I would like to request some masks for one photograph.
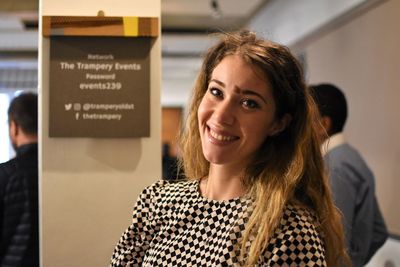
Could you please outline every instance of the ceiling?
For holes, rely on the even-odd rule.
[[[162,20],[162,28],[163,32],[176,32],[180,33],[207,32],[219,30],[234,30],[244,25],[257,10],[268,2],[267,0],[173,0],[161,0]],[[6,14],[14,16],[21,19],[23,23],[30,25],[36,20],[37,23],[39,0],[0,0],[0,17]]]
[[[161,0],[162,20],[162,28],[163,32],[178,32],[189,33],[198,32],[203,33],[220,30],[228,31],[237,29],[243,26],[259,8],[267,2],[266,0],[181,0]]]
[[[291,46],[297,42],[305,40],[328,25],[333,25],[346,16],[354,15],[354,10],[359,10],[364,6],[370,6],[382,0],[375,0],[275,0],[161,0],[162,46],[162,77],[161,102],[163,106],[181,106],[185,104],[201,64],[201,56],[215,40],[210,33],[224,31],[232,31],[244,27],[258,32],[275,41]],[[10,64],[4,64],[4,59],[9,60],[19,58],[36,60],[37,54],[37,33],[39,0],[0,0],[0,72],[6,68],[10,68]],[[25,66],[34,66],[32,63]]]

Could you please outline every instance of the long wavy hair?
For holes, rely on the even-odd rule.
[[[210,165],[203,154],[198,126],[197,111],[201,101],[207,89],[214,68],[228,55],[239,55],[247,62],[261,69],[271,85],[276,105],[275,119],[280,120],[286,113],[292,117],[291,122],[280,134],[267,138],[257,153],[256,159],[247,168],[243,182],[254,201],[254,209],[246,225],[241,244],[241,254],[247,266],[254,266],[267,246],[269,241],[280,222],[287,204],[294,204],[306,207],[314,212],[319,222],[316,226],[321,234],[325,248],[325,256],[328,266],[337,266],[342,263],[348,264],[349,260],[346,252],[340,214],[334,206],[326,175],[320,150],[320,144],[315,129],[315,125],[317,116],[316,107],[305,84],[301,67],[298,62],[287,47],[257,37],[255,33],[248,31],[242,31],[224,34],[219,43],[210,48],[206,55],[199,75],[195,84],[185,124],[180,134],[181,166],[188,179],[200,179],[208,174]],[[252,243],[249,248],[244,245],[248,242]]]

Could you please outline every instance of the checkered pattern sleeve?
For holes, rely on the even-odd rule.
[[[152,213],[154,210],[154,203],[152,201],[157,193],[157,189],[160,185],[160,181],[144,190],[139,196],[133,210],[133,215],[132,224],[125,231],[122,235],[114,250],[110,266],[141,266],[144,255],[149,246],[149,242],[151,241],[155,228],[152,218]]]
[[[269,243],[269,246],[261,259],[260,266],[280,267],[299,266],[326,266],[324,246],[320,235],[316,228],[318,221],[308,210],[295,206],[288,205],[281,221],[281,225],[275,232]]]

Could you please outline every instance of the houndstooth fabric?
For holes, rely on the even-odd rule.
[[[240,241],[247,220],[251,212],[252,202],[250,198],[240,198],[224,201],[209,200],[199,195],[199,181],[170,182],[162,180],[145,189],[139,197],[133,211],[133,222],[123,234],[114,250],[110,266],[242,266],[239,261],[239,250],[237,245]],[[285,211],[280,225],[273,235],[265,252],[260,257],[257,266],[326,266],[323,243],[313,223],[316,219],[306,210],[301,208],[288,205]]]

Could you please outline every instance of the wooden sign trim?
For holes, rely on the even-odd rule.
[[[157,37],[159,34],[159,23],[157,17],[119,17],[85,16],[42,16],[43,30],[43,36],[47,37],[54,36],[111,36],[134,37]]]

